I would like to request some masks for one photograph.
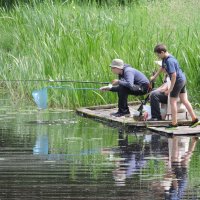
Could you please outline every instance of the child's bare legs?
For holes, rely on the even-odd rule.
[[[190,101],[189,103],[187,93],[180,93],[179,98],[180,96],[180,101],[184,104],[192,119],[193,122],[196,118],[197,118],[192,107]]]
[[[177,99],[179,98],[171,97],[170,98],[171,109],[172,119],[172,124],[175,125],[177,124]]]

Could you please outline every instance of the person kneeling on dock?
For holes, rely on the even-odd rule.
[[[171,82],[169,76],[166,75],[163,83],[160,87],[152,91],[149,96],[150,101],[151,113],[151,119],[148,119],[148,121],[160,121],[165,120],[166,117],[168,117],[168,120],[171,113],[170,99],[169,91],[171,84]],[[177,113],[185,113],[186,120],[187,118],[187,112],[185,107],[181,101],[180,102],[180,98],[178,98],[177,103]]]
[[[147,121],[160,121],[162,120],[161,109],[160,111],[160,106],[161,102],[163,104],[167,104],[168,102],[168,95],[165,94],[168,93],[169,87],[169,85],[167,81],[168,81],[167,78],[166,78],[163,84],[158,88],[154,90],[150,93],[150,97],[149,97],[150,99],[151,113],[152,118]]]
[[[118,112],[110,114],[113,116],[117,117],[126,116],[130,116],[130,113],[127,101],[128,97],[128,95],[136,95],[134,96],[144,95],[148,93],[150,87],[150,83],[147,77],[141,72],[137,70],[128,64],[125,64],[123,60],[119,59],[114,59],[110,65],[111,69],[113,73],[119,76],[119,79],[114,79],[112,82],[112,87],[105,87],[99,88],[103,91],[108,91],[117,92],[118,94]]]

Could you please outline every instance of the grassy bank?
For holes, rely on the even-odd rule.
[[[187,76],[189,95],[193,102],[197,102],[199,96],[198,92],[200,88],[198,81],[200,78],[199,66],[200,62],[199,52],[200,46],[199,38],[200,24],[199,25],[200,16],[198,13],[200,6],[199,0],[192,0],[188,2],[184,2],[180,0],[157,2],[156,1],[123,7],[115,6],[108,6],[100,7],[93,5],[79,5],[72,3],[57,4],[47,3],[43,3],[33,6],[23,5],[9,11],[0,10],[0,28],[1,32],[0,49],[0,66],[1,68],[0,79],[47,79],[84,80],[109,81],[116,77],[111,74],[108,66],[113,58],[121,58],[136,68],[142,71],[149,77],[156,66],[154,64],[155,57],[153,53],[153,48],[158,42],[162,42],[166,44],[173,55],[177,57]],[[49,89],[49,105],[61,107],[74,107],[86,105],[92,105],[105,103],[116,102],[117,99],[115,94],[92,91],[81,91],[71,90]],[[12,95],[18,98],[27,98],[31,99],[31,93],[33,89],[38,89],[50,85],[60,86],[62,84],[49,84],[40,82],[36,83],[17,83],[3,82],[3,86],[7,88]],[[72,87],[99,87],[100,85],[73,84]]]

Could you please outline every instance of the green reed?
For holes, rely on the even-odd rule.
[[[162,42],[168,46],[170,53],[177,57],[187,76],[188,82],[188,89],[190,96],[194,102],[198,99],[199,84],[197,84],[200,77],[199,68],[200,59],[199,54],[200,45],[199,38],[199,33],[200,27],[199,23],[200,17],[198,13],[200,6],[199,0],[192,0],[188,2],[184,2],[180,0],[172,1],[155,1],[138,4],[130,4],[130,6],[104,6],[100,7],[92,4],[88,5],[83,4],[79,5],[72,2],[67,3],[51,3],[49,0],[39,4],[31,5],[20,5],[9,11],[1,9],[0,14],[0,28],[1,32],[0,51],[1,79],[54,79],[100,81],[110,81],[116,77],[112,74],[108,66],[113,58],[122,58],[125,62],[130,64],[143,72],[149,77],[155,68],[154,61],[156,58],[153,52],[153,48],[157,43]],[[53,89],[49,89],[49,106],[66,107],[75,107],[87,105],[95,105],[106,103],[116,102],[117,98],[115,94],[92,91],[73,91]],[[9,91],[13,97],[31,99],[31,93],[33,89],[38,89],[50,85],[54,85],[58,86],[63,84],[58,83],[54,84],[38,82],[39,83],[13,83],[8,82],[2,83]],[[88,84],[73,84],[73,87],[100,87],[100,85]]]

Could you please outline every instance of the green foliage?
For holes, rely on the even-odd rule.
[[[48,0],[49,2],[54,3],[61,3],[65,4],[66,3],[70,3],[85,4],[89,5],[93,4],[101,6],[104,5],[121,5],[123,6],[131,4],[137,4],[142,2],[145,0]],[[46,0],[1,0],[0,3],[0,7],[4,7],[4,8],[8,9],[12,8],[17,5],[26,3],[32,5],[36,3],[46,2],[44,1]]]
[[[194,102],[199,96],[197,92],[199,88],[198,81],[200,77],[199,68],[200,60],[198,52],[200,48],[199,37],[199,12],[200,2],[197,0],[187,1],[176,0],[174,1],[153,1],[149,2],[143,1],[139,4],[130,4],[130,6],[121,6],[115,5],[98,7],[94,4],[89,5],[85,4],[80,5],[74,2],[78,1],[67,1],[63,2],[59,1],[44,1],[40,3],[25,4],[21,4],[9,11],[2,9],[0,11],[0,27],[1,31],[0,52],[1,79],[47,79],[84,80],[109,81],[116,77],[110,71],[108,66],[113,58],[122,58],[125,62],[130,64],[143,72],[149,77],[155,68],[154,61],[156,58],[153,52],[153,48],[157,43],[162,42],[168,46],[170,53],[177,57],[186,74],[188,81],[188,90]],[[49,106],[73,107],[115,102],[117,98],[115,94],[87,91],[64,91],[53,89],[49,91]],[[14,83],[6,82],[7,87],[13,96],[22,97],[26,96],[30,99],[32,90],[47,86],[47,83],[30,83],[26,85],[22,83]],[[74,87],[100,87],[100,85],[95,85],[77,84],[73,84]],[[57,82],[56,86],[62,85]]]

